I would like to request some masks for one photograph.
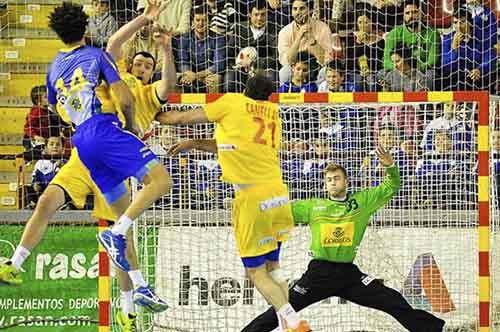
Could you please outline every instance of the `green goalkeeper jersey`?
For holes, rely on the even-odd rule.
[[[312,236],[310,248],[314,259],[325,260],[333,262],[342,262],[351,263],[355,258],[358,247],[362,240],[370,218],[375,212],[386,204],[397,192],[400,186],[400,178],[398,166],[394,165],[387,168],[384,181],[378,186],[351,194],[343,201],[336,201],[328,199],[319,199],[297,200],[292,203],[293,218],[296,224],[308,224],[311,230]]]

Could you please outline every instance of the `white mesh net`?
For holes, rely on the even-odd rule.
[[[345,166],[349,174],[351,190],[355,191],[379,183],[382,175],[371,151],[377,142],[391,150],[403,176],[401,192],[373,217],[355,261],[363,271],[403,293],[406,299],[415,307],[431,311],[446,321],[448,328],[458,331],[479,331],[477,183],[477,105],[472,103],[443,104],[439,103],[401,104],[331,105],[309,104],[281,106],[284,132],[281,157],[283,173],[293,199],[324,197],[321,171],[329,160]],[[173,195],[166,196],[144,215],[137,224],[138,249],[142,267],[159,292],[173,306],[169,311],[153,316],[142,315],[142,327],[148,331],[239,331],[259,314],[269,307],[245,276],[235,245],[231,222],[232,188],[218,180],[220,169],[213,155],[194,152],[171,158],[165,157],[164,152],[172,143],[183,139],[212,137],[212,126],[203,125],[187,127],[156,126],[156,133],[149,142],[159,154],[174,180]],[[386,314],[352,304],[336,297],[311,306],[301,313],[316,331],[404,331],[396,321]],[[284,247],[281,259],[283,268],[290,282],[300,278],[308,263],[309,230],[305,227],[297,227]],[[499,295],[495,285],[499,272],[495,259],[498,255],[496,233],[492,239],[493,307],[498,306]],[[492,223],[498,223],[494,206],[497,195],[492,176]],[[407,111],[405,119],[398,118],[398,111]],[[181,109],[188,110],[196,105],[182,105]]]

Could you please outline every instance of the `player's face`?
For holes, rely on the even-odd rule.
[[[309,13],[306,2],[297,0],[293,1],[292,8],[292,16],[297,24],[302,25],[306,23],[308,19]]]
[[[404,9],[404,22],[408,25],[414,25],[414,24],[419,22],[421,18],[421,14],[420,11],[417,6],[413,5],[406,5]]]
[[[334,170],[336,171],[327,172],[325,175],[325,184],[329,197],[343,197],[346,195],[347,183],[347,179],[341,170]]]
[[[491,136],[492,144],[492,149],[496,151],[500,151],[500,130],[496,130],[492,132],[492,138]]]
[[[54,155],[61,154],[62,152],[62,146],[61,139],[58,137],[49,137],[47,141],[47,147],[46,147],[48,155]]]
[[[137,78],[142,81],[143,84],[148,84],[150,81],[153,74],[154,67],[154,63],[153,59],[144,57],[143,55],[139,54],[133,60],[131,68],[131,74]]]
[[[326,74],[325,79],[328,85],[329,89],[336,90],[342,85],[344,80],[344,76],[336,70],[330,69],[326,71]]]
[[[370,19],[365,15],[361,15],[363,16],[358,17],[357,21],[358,31],[370,33],[372,30],[372,23]]]
[[[305,63],[301,62],[297,62],[293,67],[293,77],[294,81],[301,82],[307,81],[307,79],[309,72],[309,66]]]
[[[393,148],[395,144],[395,139],[394,132],[390,129],[382,129],[379,131],[378,142],[379,140],[379,145],[386,150],[389,150]]]
[[[251,12],[250,15],[250,23],[253,28],[260,29],[264,28],[266,24],[267,16],[267,10],[266,8],[260,9],[255,8],[257,7],[253,7]]]

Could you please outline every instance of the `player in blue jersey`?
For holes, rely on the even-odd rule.
[[[99,49],[85,45],[83,38],[88,18],[80,6],[64,2],[60,7],[55,8],[50,17],[49,25],[57,34],[67,47],[59,52],[51,65],[47,76],[48,98],[52,110],[56,110],[67,122],[71,122],[76,130],[73,140],[81,160],[88,169],[92,178],[112,208],[121,216],[111,230],[99,233],[99,239],[116,265],[126,272],[130,269],[126,257],[126,233],[135,218],[171,188],[171,180],[164,167],[160,165],[155,155],[134,135],[129,131],[122,129],[111,101],[110,90],[114,93],[127,120],[127,129],[133,130],[132,105],[134,101],[127,85],[120,79],[113,61],[108,54]],[[49,216],[41,209],[37,209],[27,225],[24,234],[30,234],[29,240],[23,235],[21,242],[31,249],[39,242],[47,226]],[[18,263],[29,255],[29,249],[18,245],[10,265],[0,266],[0,282],[13,284],[20,283]],[[144,188],[131,203],[129,193],[124,181],[132,175],[145,184]],[[166,308],[166,303],[159,299],[149,287],[143,287],[142,298],[151,302],[153,308]],[[49,186],[41,199],[50,200],[51,195],[64,195],[61,191]],[[107,86],[101,84],[103,79]]]

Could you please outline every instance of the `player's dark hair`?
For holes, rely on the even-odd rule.
[[[153,60],[153,71],[155,70],[156,66],[156,60],[154,56],[150,53],[145,51],[138,51],[140,52],[136,52],[131,59],[132,63],[130,64],[132,64],[134,59],[139,55],[144,56],[142,57],[148,58]]]
[[[329,163],[325,168],[323,172],[324,174],[325,175],[330,172],[338,171],[338,170],[342,172],[345,178],[347,179],[347,173],[345,169],[345,168],[340,165],[333,163]]]
[[[65,44],[72,44],[81,41],[85,33],[88,21],[88,15],[83,11],[83,7],[81,5],[68,2],[64,2],[61,6],[56,7],[49,15],[49,26]]]
[[[42,95],[47,92],[47,88],[45,85],[42,85],[38,86],[34,86],[31,90],[30,96],[32,101],[33,105],[39,105],[41,101]]]
[[[255,100],[268,100],[274,90],[274,87],[271,79],[261,72],[257,72],[254,76],[249,77],[246,84],[244,95]]]
[[[456,8],[453,14],[453,17],[459,19],[465,19],[467,23],[471,24],[472,26],[474,23],[474,21],[471,13],[466,7],[462,6]]]
[[[197,14],[208,14],[208,6],[203,2],[198,2],[200,3],[196,3],[193,7],[193,16]]]
[[[305,3],[306,3],[306,5],[309,10],[313,10],[314,8],[314,0],[293,0],[292,3],[293,6],[293,2],[297,1],[301,1]]]
[[[267,1],[265,0],[258,0],[254,2],[253,2],[250,4],[248,10],[249,8],[248,14],[249,12],[250,14],[255,7],[258,11],[259,10],[267,9]]]

